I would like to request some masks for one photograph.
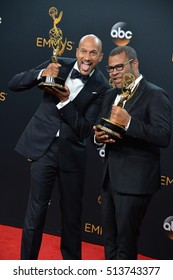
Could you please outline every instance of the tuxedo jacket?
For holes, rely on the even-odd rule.
[[[46,151],[60,129],[59,141],[58,139],[60,169],[73,172],[85,170],[85,165],[86,149],[85,140],[89,135],[97,117],[102,99],[105,92],[110,86],[107,80],[97,67],[92,75],[74,100],[66,105],[62,109],[58,110],[56,106],[59,101],[54,95],[44,92],[43,97],[39,106],[20,138],[15,149],[18,152],[24,156],[34,161],[41,157]],[[38,85],[40,82],[37,78],[41,70],[47,67],[51,60],[48,60],[35,68],[25,72],[15,75],[9,83],[9,88],[14,91],[23,91]],[[59,72],[59,77],[66,79],[77,59],[59,58],[58,61],[62,66]]]
[[[167,147],[170,141],[171,133],[171,105],[167,93],[162,89],[148,82],[143,78],[141,81],[139,86],[133,97],[126,102],[124,108],[131,116],[130,126],[121,139],[117,139],[115,143],[111,144],[106,144],[105,158],[104,163],[104,175],[109,172],[112,188],[121,193],[132,194],[149,194],[153,193],[160,188],[160,148]],[[99,118],[104,117],[109,118],[112,106],[117,94],[117,89],[110,89],[105,96],[102,105],[102,109]]]

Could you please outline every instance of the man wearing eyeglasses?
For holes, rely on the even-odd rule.
[[[123,136],[110,138],[110,135],[94,126],[95,136],[95,141],[102,157],[105,153],[104,159],[103,174],[102,201],[103,231],[105,251],[105,258],[118,260],[137,259],[138,248],[137,247],[141,224],[152,196],[160,187],[160,148],[164,148],[169,145],[171,134],[171,107],[168,95],[165,90],[147,81],[140,73],[138,68],[139,64],[136,51],[129,46],[121,46],[112,50],[109,56],[107,69],[110,78],[115,87],[112,89],[108,90],[103,100],[102,107],[98,120],[103,117],[110,119],[111,122],[121,125],[125,128]],[[117,106],[121,96],[122,80],[124,73],[131,73],[135,78],[134,86],[135,91],[132,97],[124,102],[123,106]]]

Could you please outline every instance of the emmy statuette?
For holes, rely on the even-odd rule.
[[[50,42],[53,49],[53,54],[51,60],[52,58],[52,63],[58,63],[58,56],[61,56],[64,51],[66,44],[66,39],[64,43],[62,41],[62,37],[63,37],[61,29],[57,28],[57,26],[56,26],[60,21],[62,17],[63,12],[61,11],[58,17],[56,17],[58,14],[57,8],[53,7],[49,9],[49,15],[52,17],[54,22],[53,27],[49,32]],[[56,87],[61,90],[64,91],[65,91],[64,87],[65,83],[65,80],[60,77],[53,77],[47,76],[43,78],[42,77],[42,81],[38,86],[38,87],[44,90],[45,87]]]
[[[120,138],[122,138],[121,137],[125,131],[125,127],[117,123],[112,122],[110,119],[102,118],[101,118],[100,122],[95,126],[100,130],[105,131],[108,136],[113,139]],[[123,76],[122,82],[122,86],[121,91],[122,92],[120,100],[117,105],[118,106],[122,108],[123,106],[124,101],[126,101],[130,99],[133,95],[137,88],[137,85],[134,89],[135,77],[130,73],[125,73]]]

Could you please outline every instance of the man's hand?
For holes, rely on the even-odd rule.
[[[57,77],[59,73],[59,69],[61,66],[60,64],[56,63],[51,63],[47,66],[48,67],[44,69],[41,75],[41,77]]]
[[[60,102],[64,102],[68,100],[70,93],[70,91],[68,87],[66,86],[64,86],[65,90],[66,91],[63,91],[57,87],[51,86],[53,87],[49,86],[45,87],[47,86],[45,86],[44,90],[49,93],[54,95],[58,98]]]
[[[95,139],[97,143],[113,143],[117,142],[113,139],[109,138],[109,137],[106,133],[106,132],[99,130],[95,125],[93,128],[95,135]]]
[[[130,119],[130,115],[128,113],[125,109],[118,106],[113,105],[112,108],[110,120],[111,122],[116,123],[123,126],[127,126]]]

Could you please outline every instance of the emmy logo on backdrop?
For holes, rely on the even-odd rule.
[[[49,32],[50,43],[52,48],[53,48],[52,63],[58,63],[58,56],[61,56],[63,53],[64,52],[67,41],[66,38],[64,44],[62,40],[63,38],[63,34],[61,29],[59,28],[57,28],[57,24],[61,21],[63,13],[62,11],[61,11],[58,16],[58,11],[55,7],[51,7],[49,10],[49,15],[52,17],[53,21],[53,27]],[[65,80],[59,77],[48,77],[48,76],[41,80],[43,81],[38,85],[41,89],[44,89],[46,87],[56,87],[63,91],[64,91],[64,88]]]
[[[135,77],[130,73],[126,73],[123,75],[121,93],[121,97],[120,100],[116,106],[123,107],[124,101],[128,101],[134,94],[136,90],[138,85],[136,87],[135,84]],[[125,127],[117,123],[112,122],[110,119],[102,118],[101,118],[100,122],[95,126],[100,130],[105,131],[109,137],[110,138],[114,139],[117,138],[121,138],[122,135],[125,131]]]

